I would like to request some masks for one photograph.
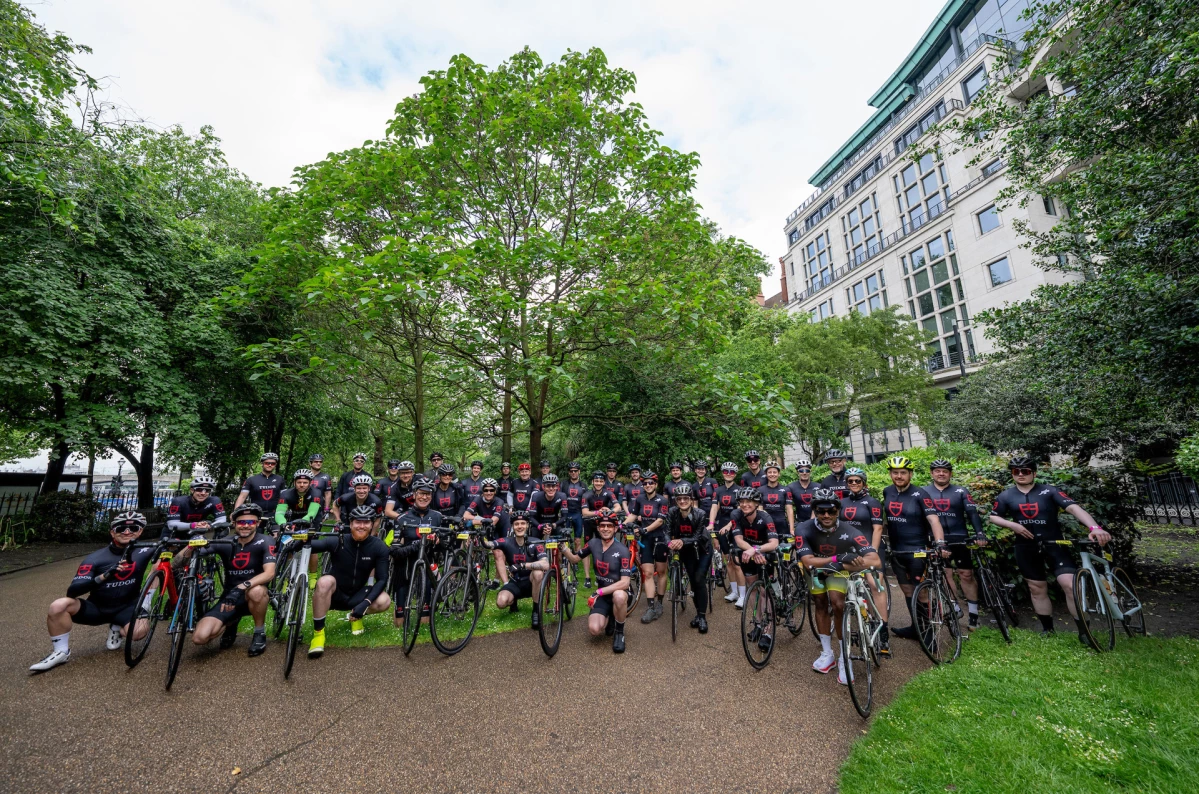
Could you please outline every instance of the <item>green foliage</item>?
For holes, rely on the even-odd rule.
[[[43,542],[81,542],[106,539],[108,535],[106,527],[96,521],[96,516],[102,506],[88,494],[59,490],[45,493],[39,496],[30,515],[30,526],[36,539]]]
[[[965,443],[936,443],[929,446],[903,450],[901,454],[909,458],[914,464],[912,483],[916,485],[927,485],[930,481],[930,464],[936,459],[947,459],[954,463],[954,483],[970,484],[971,479],[986,473],[1002,470],[1006,476],[1005,462],[979,446]],[[856,466],[865,470],[867,475],[867,488],[875,498],[881,498],[883,489],[891,483],[886,460],[864,466],[857,462],[849,461],[846,466]],[[820,464],[813,467],[812,478],[818,481],[829,474],[830,470],[827,464]],[[784,481],[793,481],[796,476],[794,469],[789,468],[781,475]],[[975,494],[975,501],[981,503],[981,498]]]
[[[1191,435],[1181,442],[1175,456],[1175,462],[1179,471],[1195,479],[1199,479],[1199,435]]]
[[[964,794],[1024,794],[1028,791],[1110,792],[1116,790],[1181,793],[1199,789],[1199,771],[1193,761],[1193,751],[1199,742],[1199,730],[1191,712],[1199,691],[1199,642],[1187,637],[1126,639],[1122,633],[1113,652],[1100,655],[1083,648],[1071,632],[1043,638],[1025,630],[1013,630],[1013,644],[1008,646],[995,630],[983,629],[973,634],[959,661],[928,670],[906,684],[893,701],[877,714],[842,766],[839,789],[846,794],[955,791]]]

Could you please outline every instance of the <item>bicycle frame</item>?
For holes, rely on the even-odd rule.
[[[1097,555],[1088,551],[1088,547],[1099,547],[1092,541],[1057,540],[1044,542],[1051,545],[1070,546],[1079,546],[1080,567],[1090,572],[1101,585],[1099,591],[1103,598],[1099,606],[1101,610],[1108,610],[1114,619],[1123,621],[1145,608],[1134,593],[1129,592],[1137,606],[1127,612],[1120,609],[1117,588],[1124,587],[1113,575],[1112,555],[1108,552],[1102,551]],[[1085,592],[1082,597],[1088,597]]]

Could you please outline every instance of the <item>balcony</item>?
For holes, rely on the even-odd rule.
[[[926,363],[927,371],[932,374],[955,368],[959,368],[963,365],[968,366],[981,362],[981,357],[975,354],[968,353],[964,355],[958,351],[947,354],[937,354],[930,357]]]

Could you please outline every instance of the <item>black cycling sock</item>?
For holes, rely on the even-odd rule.
[[[617,621],[619,622],[615,622],[615,626],[614,633],[623,635],[624,631],[625,623]]]
[[[265,635],[265,625],[260,627],[255,627],[253,631],[254,635]]]
[[[313,622],[313,626],[315,631],[322,631],[325,627],[325,618],[315,619],[314,617]]]
[[[1054,627],[1053,622],[1053,615],[1044,615],[1038,614],[1037,616],[1042,626],[1045,631],[1052,631]]]

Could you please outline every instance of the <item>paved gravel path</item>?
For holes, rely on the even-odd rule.
[[[396,648],[331,650],[319,661],[298,660],[290,682],[282,681],[280,643],[254,661],[245,658],[246,637],[230,652],[189,649],[172,692],[163,692],[164,646],[156,644],[140,667],[128,671],[118,653],[103,650],[104,630],[79,626],[72,634],[73,661],[42,676],[29,676],[27,666],[49,651],[43,616],[49,601],[63,592],[76,564],[68,560],[0,578],[0,705],[2,790],[52,792],[136,791],[339,792],[599,792],[652,790],[656,792],[835,792],[836,771],[851,743],[866,727],[833,675],[821,676],[809,668],[820,648],[809,632],[781,640],[768,669],[755,673],[742,655],[737,611],[720,602],[706,637],[688,628],[672,645],[668,618],[647,626],[630,621],[627,654],[614,656],[607,641],[590,640],[583,620],[569,622],[557,658],[547,660],[531,630],[478,638],[458,657],[444,658],[430,645],[419,646],[408,659]],[[916,644],[894,639],[895,655],[876,676],[876,701],[886,703],[901,683],[928,665]]]

